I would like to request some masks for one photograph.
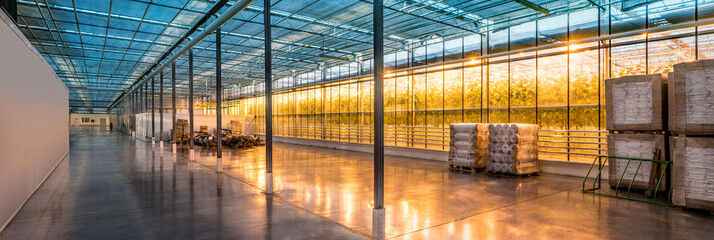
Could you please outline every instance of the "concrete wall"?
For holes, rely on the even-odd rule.
[[[108,127],[110,119],[109,118],[109,114],[83,114],[74,113],[70,114],[70,124],[73,126],[100,126],[101,120],[102,119],[106,120],[105,121],[105,125]],[[90,118],[90,121],[91,122],[84,123],[82,122],[82,118],[83,118],[86,117]],[[91,120],[94,120],[93,123]]]
[[[44,59],[31,45],[4,11],[0,11],[0,134],[0,193],[0,230],[1,232],[25,202],[67,154],[69,149],[69,132],[68,91]]]

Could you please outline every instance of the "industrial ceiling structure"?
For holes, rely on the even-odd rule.
[[[236,2],[226,0],[18,0],[18,25],[25,35],[39,51],[70,90],[69,99],[71,112],[105,112],[139,81],[165,62],[167,58]],[[274,0],[271,12],[273,34],[273,79],[317,70],[351,61],[372,58],[372,3],[368,0]],[[538,18],[563,14],[587,8],[598,7],[601,1],[583,0],[574,1],[558,0],[387,0],[384,5],[385,49],[387,53],[406,50],[427,44],[475,34],[482,34]],[[222,26],[222,71],[224,88],[256,84],[263,81],[264,73],[263,1],[255,1]],[[194,47],[194,71],[198,89],[210,92],[215,71],[215,38],[212,34]],[[178,93],[187,92],[188,67],[187,56],[181,56],[175,61]],[[163,71],[169,74],[170,67]]]

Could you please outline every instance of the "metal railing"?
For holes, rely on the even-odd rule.
[[[579,156],[598,156],[607,153],[605,135],[608,131],[588,130],[539,130],[539,153],[562,155],[563,160],[569,160],[568,155]],[[350,125],[328,124],[307,124],[273,123],[273,132],[275,136],[293,137],[347,142],[372,143],[372,125]],[[449,149],[450,127],[402,126],[389,125],[384,127],[385,135],[385,145],[391,146],[408,147],[448,151]],[[264,133],[264,128],[262,124],[256,124],[256,133]],[[587,134],[590,136],[571,135],[573,134]]]
[[[673,206],[672,201],[673,184],[669,181],[671,186],[665,186],[661,183],[669,178],[667,174],[672,165],[672,161],[648,159],[630,158],[623,157],[605,156],[601,155],[596,157],[587,174],[582,185],[582,192],[586,193],[590,193],[618,198],[641,202],[667,206]],[[615,194],[603,192],[601,188],[602,176],[602,172],[609,159],[613,159],[628,160],[621,173],[614,169],[614,173],[619,176],[615,185],[611,187]],[[648,162],[651,166],[650,176],[647,182],[648,186],[643,195],[638,198],[632,196],[633,189],[633,185],[636,181],[637,177],[644,162]],[[637,162],[637,167],[628,184],[627,183],[626,195],[620,193],[624,186],[620,186],[623,182],[626,173],[633,161]],[[594,179],[590,188],[586,188],[588,180],[592,171],[596,164],[598,165],[598,171]],[[665,189],[667,195],[665,201],[658,201],[658,194],[661,188]],[[613,164],[609,164],[609,167],[614,167]],[[657,170],[661,167],[661,171]],[[610,184],[612,183],[610,178]]]

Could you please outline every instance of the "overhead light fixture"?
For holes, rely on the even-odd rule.
[[[350,61],[349,59],[345,58],[332,56],[321,54],[322,55],[318,55],[318,57],[330,59],[344,61]]]

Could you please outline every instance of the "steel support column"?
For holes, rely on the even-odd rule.
[[[152,123],[151,124],[152,128],[152,132],[151,137],[152,135],[152,145],[156,144],[155,143],[155,79],[156,78],[152,77],[151,84],[151,102],[152,108],[151,119]]]
[[[136,102],[135,94],[131,94],[130,99],[130,109],[131,107],[130,114],[130,127],[129,125],[130,130],[130,134],[133,140],[134,136],[135,138],[134,131],[134,123],[133,119],[135,115],[134,114],[135,110]]]
[[[267,194],[273,194],[273,189],[272,162],[273,154],[272,150],[273,145],[272,136],[272,45],[271,18],[270,14],[271,4],[271,0],[264,0],[264,17],[265,51],[265,132],[266,154],[266,188],[265,190]]]
[[[222,162],[222,131],[221,94],[222,89],[221,76],[221,29],[220,27],[215,31],[216,37],[216,108],[217,124],[216,128],[217,152],[217,172],[221,173],[223,169]]]
[[[189,94],[188,98],[189,112],[189,134],[190,134],[189,138],[190,160],[194,160],[194,115],[193,92],[194,78],[193,73],[193,53],[192,49],[188,49],[188,61],[189,65],[188,70]]]
[[[148,85],[146,84],[144,84],[144,94],[143,92],[144,98],[144,109],[143,113],[144,112],[148,111],[148,103],[149,105],[148,96]]]
[[[161,154],[163,154],[164,139],[163,138],[163,111],[164,113],[163,105],[164,101],[163,100],[163,93],[164,85],[163,87],[164,79],[164,75],[163,70],[161,73],[160,71],[159,95],[160,93],[159,100],[159,119],[160,117],[159,126],[160,126],[159,131],[160,137],[159,135],[160,145],[160,150],[162,150]]]
[[[383,30],[383,0],[373,0],[373,10],[374,44],[373,48],[374,60],[374,132],[374,203],[373,216],[372,237],[375,239],[385,239],[385,222],[384,197],[384,125],[383,72],[384,55]]]
[[[175,67],[175,63],[172,63],[171,77],[172,79],[172,111],[173,109],[172,116],[172,128],[173,136],[171,137],[172,141],[172,152],[176,154],[176,82]]]

